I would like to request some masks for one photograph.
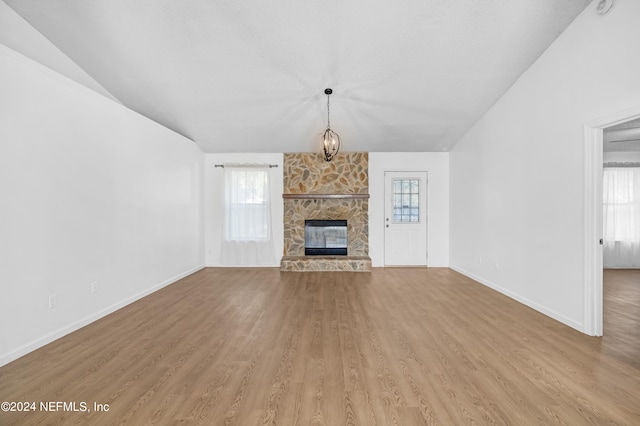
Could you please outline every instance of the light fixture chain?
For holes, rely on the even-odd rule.
[[[327,125],[328,129],[330,129],[330,95],[327,95],[327,115],[328,121],[327,119],[328,124]]]

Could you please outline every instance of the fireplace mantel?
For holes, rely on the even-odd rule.
[[[369,199],[369,194],[314,194],[288,193],[282,195],[283,199],[345,199]]]

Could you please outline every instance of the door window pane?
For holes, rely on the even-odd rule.
[[[420,215],[419,208],[419,193],[420,179],[392,179],[393,197],[393,223],[418,223]]]

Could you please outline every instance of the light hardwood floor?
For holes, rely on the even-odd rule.
[[[634,343],[615,333],[616,322],[627,321],[626,317],[604,325],[611,337],[595,338],[584,335],[448,269],[386,268],[367,273],[281,273],[276,269],[204,269],[0,369],[0,401],[57,401],[109,404],[109,412],[36,412],[0,414],[0,424],[80,424],[103,425],[129,424],[284,425],[445,425],[488,424],[531,425],[640,424],[640,377],[637,327]],[[607,289],[606,309],[615,311],[616,295]]]
[[[640,269],[630,270],[620,270],[609,269],[604,270],[603,301],[604,318],[602,345],[603,352],[631,365],[640,371]]]

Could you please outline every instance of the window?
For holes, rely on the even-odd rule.
[[[612,168],[604,168],[603,184],[604,228],[604,240],[627,242],[640,240],[640,168]]]
[[[269,190],[269,175],[268,168],[232,167],[225,167],[225,239],[229,241],[258,241],[270,239],[270,213]]]
[[[418,223],[420,218],[419,205],[419,198],[420,180],[416,178],[408,179],[392,179],[393,196],[393,223]]]
[[[603,267],[608,268],[640,268],[640,168],[628,167],[605,167],[603,179]]]

